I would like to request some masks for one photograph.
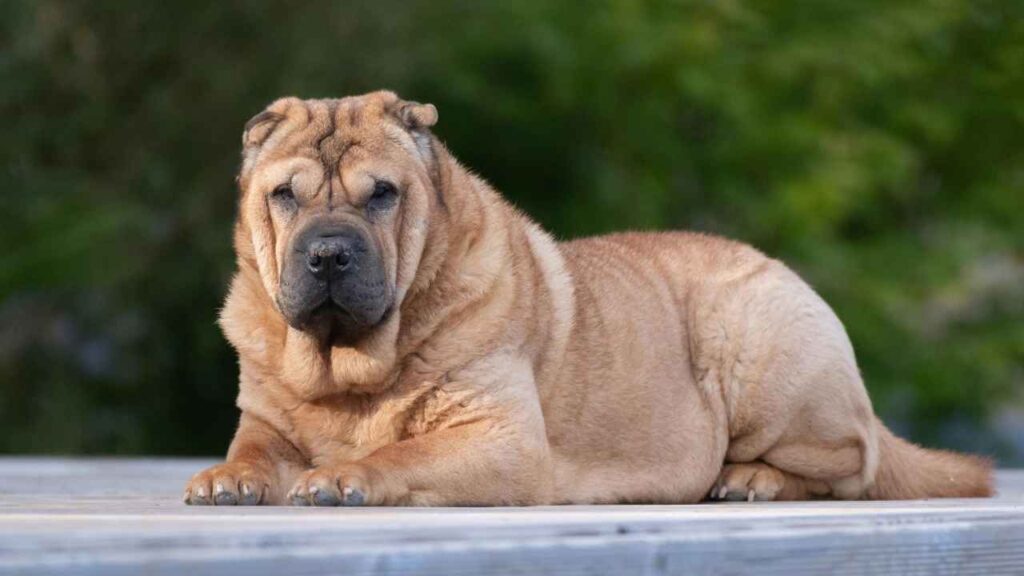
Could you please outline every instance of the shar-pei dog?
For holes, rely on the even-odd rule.
[[[617,503],[692,503],[704,500],[902,499],[990,495],[991,466],[982,458],[921,448],[894,436],[875,416],[844,327],[827,304],[790,269],[747,245],[697,232],[625,233],[559,243],[479,177],[460,164],[430,129],[439,120],[435,106],[406,101],[387,91],[340,99],[276,101],[249,121],[244,129],[238,216],[234,232],[237,266],[219,323],[240,358],[239,425],[224,462],[193,476],[183,497],[189,504],[394,505],[428,506]]]

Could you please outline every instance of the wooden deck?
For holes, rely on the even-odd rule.
[[[596,574],[600,575],[739,574],[749,571],[759,574],[1024,574],[1024,471],[1006,471],[999,474],[1000,497],[994,499],[899,502],[719,503],[688,506],[618,506],[505,509],[358,509],[187,507],[180,502],[181,489],[190,474],[211,463],[206,460],[0,458],[0,574],[230,574],[263,575],[396,574],[478,575],[499,574]]]

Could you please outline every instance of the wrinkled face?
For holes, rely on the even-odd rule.
[[[355,343],[389,320],[410,280],[410,272],[400,265],[416,259],[422,251],[431,204],[436,197],[430,177],[432,157],[430,138],[424,129],[437,119],[433,106],[404,102],[388,92],[339,100],[304,101],[290,98],[276,102],[247,124],[240,184],[243,190],[242,215],[264,285],[289,325],[337,344]]]

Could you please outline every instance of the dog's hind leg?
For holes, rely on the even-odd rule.
[[[712,492],[715,497],[794,500],[825,496],[843,499],[863,498],[874,480],[878,464],[878,441],[873,411],[858,370],[850,343],[840,322],[824,302],[791,272],[769,267],[760,277],[753,277],[721,294],[702,326],[707,326],[705,342],[711,342],[707,356],[718,361],[722,394],[726,404],[729,440],[721,474]]]

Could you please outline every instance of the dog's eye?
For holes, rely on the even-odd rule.
[[[375,182],[373,191],[366,206],[371,209],[383,209],[389,207],[397,196],[397,189],[392,183],[381,180]]]
[[[397,192],[395,186],[389,182],[385,181],[377,181],[374,186],[374,189],[371,198],[376,200],[395,195]]]
[[[272,191],[271,196],[273,199],[281,201],[290,200],[294,200],[294,192],[289,184],[281,184]]]

